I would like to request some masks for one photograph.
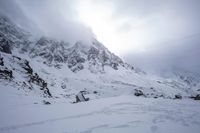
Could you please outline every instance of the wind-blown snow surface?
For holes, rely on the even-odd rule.
[[[80,133],[78,132],[87,133],[107,133],[105,132],[114,133],[131,133],[135,132],[140,133],[199,133],[200,127],[200,103],[189,99],[179,100],[160,99],[146,98],[138,98],[131,96],[123,95],[121,96],[113,97],[89,101],[90,102],[83,102],[75,104],[65,103],[60,103],[50,105],[32,104],[8,104],[9,102],[1,100],[0,117],[0,132],[4,133],[33,133],[38,132],[45,133],[43,132],[54,133]]]

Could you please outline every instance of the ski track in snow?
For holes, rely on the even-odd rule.
[[[49,127],[53,129],[55,125],[59,125],[61,123],[69,123],[73,121],[72,123],[84,123],[84,120],[88,120],[93,119],[92,122],[96,124],[86,123],[85,130],[84,128],[76,129],[76,125],[73,127],[68,126],[62,127],[63,133],[72,133],[79,132],[83,133],[102,132],[131,132],[135,131],[139,132],[166,133],[170,131],[170,125],[175,127],[177,132],[184,131],[186,132],[191,130],[193,133],[197,133],[200,129],[200,107],[198,102],[190,105],[191,101],[188,103],[184,101],[184,102],[177,100],[169,100],[169,103],[164,101],[163,99],[156,100],[154,99],[150,99],[151,102],[145,103],[146,99],[141,99],[134,101],[121,101],[110,104],[109,102],[110,100],[109,98],[104,100],[109,103],[102,106],[96,110],[90,109],[89,106],[95,106],[95,102],[88,102],[88,104],[83,103],[75,105],[76,107],[80,105],[80,108],[85,104],[85,108],[89,108],[88,109],[87,113],[82,113],[80,109],[80,114],[68,115],[62,117],[58,117],[54,116],[54,118],[35,121],[17,125],[12,125],[0,127],[0,132],[25,132],[22,130],[27,129],[30,131],[38,127],[49,128]],[[61,109],[66,110],[67,115],[67,109],[61,106],[57,106]],[[102,102],[101,98],[100,100],[97,100],[97,104]],[[34,111],[39,111],[43,108],[39,108]],[[106,119],[102,121],[100,119],[102,117]],[[167,131],[162,130],[167,128]],[[116,100],[120,100],[117,97]],[[57,105],[49,105],[51,106],[55,106]],[[174,132],[173,130],[169,132]]]

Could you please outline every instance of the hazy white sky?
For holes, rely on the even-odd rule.
[[[99,40],[103,42],[110,50],[118,54],[123,55],[127,53],[133,52],[135,53],[148,51],[153,49],[159,45],[163,45],[164,43],[184,38],[191,35],[200,33],[200,27],[196,25],[198,25],[200,17],[198,12],[200,7],[200,2],[192,0],[154,0],[150,1],[144,0],[84,0],[77,3],[75,7],[78,13],[78,18],[85,24],[90,27]]]
[[[26,25],[30,28],[30,24],[25,19],[30,19],[33,26],[35,23],[42,33],[46,35],[72,42],[79,40],[83,40],[86,42],[90,40],[92,36],[96,36],[96,38],[106,46],[109,50],[122,57],[126,60],[143,68],[147,67],[150,68],[154,68],[164,66],[183,66],[198,71],[200,70],[200,63],[198,59],[200,55],[200,12],[200,0],[5,0],[0,1],[0,11],[10,15],[14,19],[21,23],[21,25]]]
[[[100,41],[110,49],[110,50],[119,55],[129,62],[137,65],[145,70],[149,69],[152,70],[174,68],[178,67],[199,72],[200,68],[200,62],[198,57],[200,56],[200,13],[200,0],[126,0],[88,0],[86,1],[79,1],[76,6],[76,9],[78,13],[78,17],[85,25],[89,26]]]

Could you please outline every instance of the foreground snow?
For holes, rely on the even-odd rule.
[[[174,100],[146,98],[140,98],[128,95],[122,96],[92,100],[88,102],[84,102],[75,104],[65,103],[56,103],[49,105],[37,104],[33,104],[13,105],[6,102],[8,101],[1,101],[0,116],[0,132],[19,133],[41,133],[46,133],[44,132],[53,133],[76,133],[80,132],[85,133],[91,133],[96,132],[103,133],[107,132],[120,133],[134,132],[141,133],[187,133],[199,133],[200,129],[200,102],[188,99],[180,100]]]

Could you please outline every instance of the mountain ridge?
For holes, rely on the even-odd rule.
[[[0,42],[0,53],[3,66],[1,66],[1,84],[5,84],[5,77],[9,79],[8,81],[10,86],[19,86],[16,88],[25,88],[25,96],[27,90],[34,91],[35,94],[44,97],[49,97],[73,100],[75,95],[80,91],[86,91],[88,95],[91,99],[114,96],[124,94],[139,96],[156,98],[160,97],[165,98],[175,98],[179,96],[187,98],[198,94],[198,86],[190,85],[182,80],[166,79],[159,77],[154,79],[143,71],[130,65],[111,52],[97,40],[93,38],[90,45],[79,41],[73,44],[43,36],[39,38],[35,38],[29,33],[21,29],[6,19],[1,19],[0,26],[1,31]]]

